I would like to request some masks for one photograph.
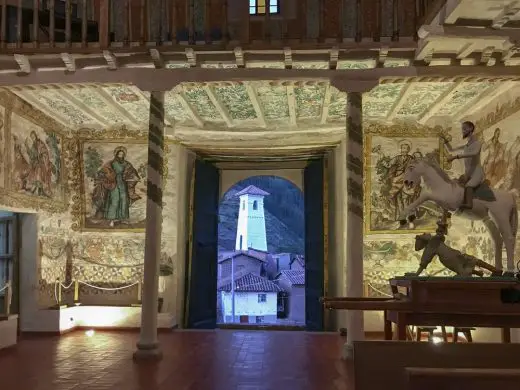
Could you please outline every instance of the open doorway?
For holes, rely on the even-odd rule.
[[[187,250],[185,304],[184,326],[193,329],[215,329],[218,321],[224,321],[224,313],[220,319],[217,298],[219,289],[225,293],[232,293],[231,285],[227,288],[218,284],[219,274],[218,258],[219,254],[219,233],[220,172],[216,165],[198,158],[195,162],[190,205],[190,236]],[[324,201],[325,197],[324,174],[325,167],[324,159],[316,159],[306,160],[303,170],[304,232],[304,285],[305,329],[311,331],[322,331],[324,327],[324,310],[319,300],[325,293],[325,246]],[[234,237],[231,233],[230,242],[236,246],[231,251],[250,245],[251,241],[244,233]],[[280,282],[276,280],[277,273],[270,282],[278,286],[276,302],[277,319],[279,305],[278,296],[283,302],[283,289]],[[260,199],[251,199],[250,207],[252,211],[258,211]],[[259,304],[268,298],[261,292],[255,292],[255,298]],[[257,319],[255,315],[253,326],[266,318]],[[237,312],[235,306],[235,321],[237,321]],[[261,251],[256,250],[258,258]],[[248,314],[247,323],[251,321]],[[247,318],[242,317],[243,324]],[[250,280],[247,285],[254,284]],[[267,257],[267,252],[261,255]],[[267,266],[264,272],[267,274]],[[266,242],[268,237],[266,232]]]
[[[225,324],[295,326],[305,326],[305,247],[304,198],[302,190],[288,180],[275,176],[253,176],[237,183],[226,192],[220,201],[218,233],[217,320],[219,325]]]

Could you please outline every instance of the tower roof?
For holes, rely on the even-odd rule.
[[[250,185],[245,188],[237,193],[236,192],[236,196],[249,195],[263,196],[267,196],[271,194],[253,185]]]

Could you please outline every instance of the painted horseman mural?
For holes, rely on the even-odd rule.
[[[502,270],[502,248],[505,244],[507,256],[507,269],[510,273],[515,271],[514,256],[515,243],[518,227],[518,213],[515,195],[507,191],[491,188],[484,178],[484,173],[480,161],[480,154],[482,146],[474,134],[475,128],[474,124],[470,122],[463,122],[462,127],[462,135],[467,141],[466,145],[454,149],[445,138],[446,149],[451,153],[457,152],[449,156],[447,160],[464,159],[465,173],[457,180],[452,180],[436,161],[427,158],[418,160],[408,165],[404,177],[404,185],[411,189],[420,186],[422,180],[426,188],[415,201],[405,207],[398,218],[401,226],[406,225],[408,219],[411,223],[416,218],[414,212],[419,206],[428,201],[434,202],[445,210],[454,211],[466,218],[482,221],[489,231],[495,243],[495,268]]]

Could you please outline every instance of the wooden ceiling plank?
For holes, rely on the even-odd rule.
[[[265,116],[262,108],[259,102],[255,86],[252,83],[246,82],[244,84],[248,95],[254,109],[257,117],[260,123],[260,126],[263,128],[267,127]]]
[[[213,89],[210,85],[205,85],[203,88],[214,106],[224,120],[224,121],[228,127],[234,127],[234,124],[227,109],[225,107],[215,94]]]
[[[320,123],[322,124],[326,124],[328,118],[329,108],[331,100],[331,97],[332,91],[330,83],[326,85],[324,97],[322,104],[320,119]]]
[[[296,101],[294,89],[294,85],[288,85],[286,88],[287,99],[288,103],[289,113],[289,125],[292,127],[296,127],[297,125],[296,105]]]
[[[500,29],[514,17],[520,12],[520,1],[513,1],[505,6],[501,12],[493,19],[491,24],[492,28],[496,29]]]

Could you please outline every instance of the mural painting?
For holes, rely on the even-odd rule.
[[[65,202],[65,176],[62,151],[63,137],[60,133],[45,129],[13,112],[11,122],[11,173],[10,188],[17,196],[32,197],[37,202]]]
[[[82,144],[82,182],[83,230],[89,230],[144,230],[146,214],[146,186],[147,148],[145,143],[131,143],[127,140],[118,142],[87,141]]]
[[[6,162],[5,159],[6,154],[8,145],[5,141],[5,108],[0,105],[0,189],[5,187],[6,174],[5,173]]]
[[[444,154],[439,135],[443,131],[439,128],[431,129],[407,129],[394,126],[388,129],[382,128],[366,136],[365,145],[365,194],[371,194],[365,197],[365,230],[366,234],[383,233],[406,233],[406,230],[397,230],[398,226],[397,219],[402,209],[418,198],[421,192],[421,186],[409,188],[404,185],[404,173],[409,164],[421,158],[430,158],[442,163]],[[439,212],[435,205],[428,203],[417,210],[418,217],[415,231],[434,231],[436,218]]]
[[[496,128],[489,131],[490,136],[484,135],[484,143],[482,152],[483,156],[483,167],[486,175],[486,179],[490,181],[491,185],[501,189],[520,192],[520,135],[510,131],[503,135],[501,128]]]

